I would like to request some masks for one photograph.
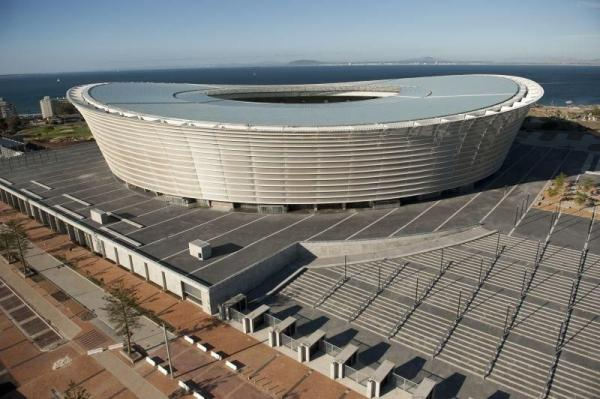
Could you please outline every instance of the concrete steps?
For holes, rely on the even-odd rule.
[[[282,290],[282,294],[306,305],[313,306],[330,287],[336,282],[335,279],[329,278],[309,269],[298,277]]]
[[[492,357],[499,339],[499,338],[487,333],[483,333],[462,323],[457,327],[452,336],[437,358],[447,363],[482,377],[486,367]]]
[[[547,377],[549,368],[552,363],[552,356],[526,347],[513,342],[508,338],[492,372],[487,379],[510,388],[511,389],[531,398],[537,398],[542,394]]]
[[[600,398],[600,370],[593,370],[561,359],[558,364],[549,397],[558,399],[587,398]]]
[[[576,274],[579,261],[581,255],[581,251],[571,249],[549,244],[542,259],[541,266]],[[506,246],[503,252],[503,257],[526,261],[532,263],[536,254],[537,246],[537,241],[524,238],[501,235],[500,244]],[[492,235],[462,244],[463,246],[494,254],[496,247],[496,236]],[[584,275],[593,278],[600,279],[600,256],[592,253],[588,253],[586,263],[587,270]]]

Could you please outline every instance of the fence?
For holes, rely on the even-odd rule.
[[[363,386],[367,386],[367,384],[369,377],[368,375],[355,369],[350,366],[346,365],[344,365],[344,376],[351,379],[356,382]]]
[[[281,334],[281,343],[284,347],[285,346],[294,351],[297,351],[297,349],[299,345],[298,341],[289,336],[285,334]]]
[[[337,356],[342,350],[341,348],[324,340],[321,340],[319,344],[319,349],[326,354],[327,354],[333,357]]]
[[[391,373],[389,378],[391,383],[392,384],[396,387],[402,390],[412,393],[418,386],[418,384],[395,373]]]
[[[229,308],[229,314],[230,320],[232,320],[237,322],[242,323],[243,317],[244,319],[244,314],[232,308]]]
[[[264,316],[264,320],[265,324],[269,327],[273,327],[278,324],[282,322],[283,321],[274,316],[268,313],[265,313]]]

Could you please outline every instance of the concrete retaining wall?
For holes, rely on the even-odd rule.
[[[239,293],[245,293],[262,283],[266,278],[297,261],[300,257],[299,251],[301,247],[298,243],[294,243],[278,252],[251,265],[234,275],[210,287],[210,306],[213,313],[217,311],[218,304],[219,304]]]

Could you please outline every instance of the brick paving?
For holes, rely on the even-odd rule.
[[[152,284],[71,242],[66,235],[58,234],[0,203],[0,223],[15,218],[23,220],[30,240],[47,252],[60,259],[65,259],[84,276],[91,277],[109,286],[119,281],[125,285],[135,288],[142,307],[152,311],[166,322],[175,327],[178,333],[195,335],[202,341],[210,344],[227,355],[227,360],[235,360],[244,366],[238,375],[224,366],[223,362],[216,362],[206,354],[194,348],[186,348],[181,339],[173,341],[172,346],[178,355],[174,367],[182,379],[196,380],[208,392],[218,397],[238,398],[292,395],[296,398],[314,398],[317,391],[319,398],[361,397],[340,384],[317,373],[261,343],[212,317],[190,302],[182,301]],[[147,379],[156,386],[170,380],[152,370],[148,370]],[[161,348],[155,352],[160,355]]]
[[[105,370],[91,358],[87,356],[73,343],[69,342],[52,351],[42,352],[30,341],[23,334],[8,318],[5,314],[0,312],[0,360],[18,384],[18,391],[23,397],[32,398],[46,398],[51,397],[51,389],[62,392],[67,388],[69,381],[73,380],[84,387],[95,398],[133,399],[137,397],[117,381],[109,372]],[[70,363],[61,369],[53,370],[53,366],[56,361],[66,357],[70,358]]]
[[[6,315],[13,319],[13,323],[19,326],[24,333],[28,335],[39,348],[45,351],[50,350],[61,343],[61,337],[55,331],[51,329],[49,325],[30,309],[26,306],[22,299],[14,293],[0,279],[0,286],[8,290],[5,293],[7,298],[0,303],[0,306]]]

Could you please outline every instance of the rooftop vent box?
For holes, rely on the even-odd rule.
[[[94,208],[90,210],[90,214],[91,220],[99,224],[103,225],[107,223],[109,219],[109,215],[106,212],[96,208]]]
[[[200,260],[205,260],[211,257],[212,250],[210,245],[208,242],[197,239],[189,242],[189,249],[190,255]]]

